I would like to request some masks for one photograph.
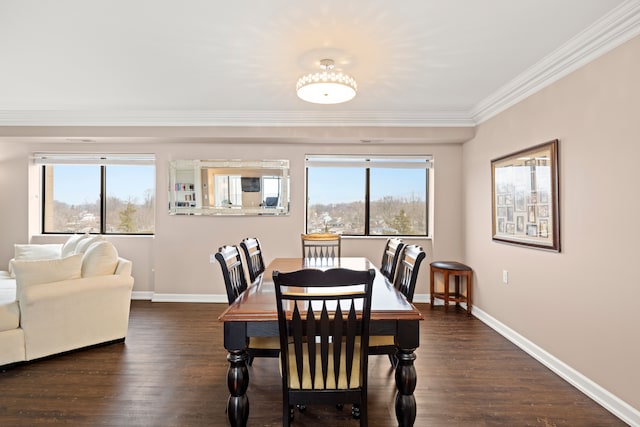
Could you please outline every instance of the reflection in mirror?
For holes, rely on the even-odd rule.
[[[235,160],[170,160],[169,214],[177,215],[287,215],[289,211],[289,160],[265,160],[257,161]]]

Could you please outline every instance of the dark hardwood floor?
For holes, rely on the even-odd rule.
[[[225,407],[228,392],[226,380],[227,362],[222,343],[222,324],[216,320],[226,305],[220,304],[157,303],[132,301],[129,335],[125,342],[71,353],[14,367],[0,373],[0,426],[35,426],[58,425],[89,426],[227,426]],[[445,313],[440,306],[431,311],[428,304],[416,304],[427,317],[421,325],[421,346],[417,352],[418,385],[415,393],[418,409],[416,426],[625,426],[622,422],[478,320],[456,310]],[[280,382],[276,359],[256,359],[250,370],[250,426],[281,426],[281,405]],[[371,356],[369,379],[369,426],[395,426],[394,377],[386,356]],[[296,413],[295,426],[357,426],[346,406],[342,413],[334,408],[310,405],[304,413]]]

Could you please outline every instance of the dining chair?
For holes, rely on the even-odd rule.
[[[219,263],[221,268],[226,289],[229,304],[232,304],[248,287],[240,253],[237,246],[226,245],[219,248],[215,256]],[[278,357],[280,352],[280,346],[278,337],[250,337],[247,351],[249,356],[248,365],[251,366],[255,357]]]
[[[352,416],[359,419],[361,426],[367,426],[367,382],[369,330],[372,288],[375,273],[373,269],[360,271],[341,268],[334,268],[329,270],[305,269],[287,273],[273,272],[273,278],[275,286],[280,340],[283,401],[283,426],[289,426],[294,416],[294,405],[317,404],[333,404],[339,407],[346,403],[353,403]]]
[[[400,291],[405,296],[409,302],[413,302],[414,293],[420,266],[423,261],[426,257],[426,254],[422,247],[415,245],[406,245],[403,249],[398,264],[396,274],[394,281],[394,287]]]
[[[228,303],[231,304],[236,300],[239,295],[247,289],[247,283],[240,253],[237,246],[227,245],[220,247],[215,256],[220,265],[225,283],[228,300]]]
[[[250,281],[253,282],[265,271],[265,265],[261,248],[258,238],[245,238],[240,242],[240,246],[244,254],[247,265]]]
[[[402,240],[398,238],[389,238],[385,246],[383,253],[380,270],[383,275],[391,282],[393,282],[398,261],[399,257],[404,246],[404,244]]]
[[[310,233],[301,235],[302,247],[302,257],[307,259],[328,258],[339,258],[341,255],[341,235],[332,233]]]
[[[398,263],[397,270],[393,283],[394,287],[400,291],[410,303],[412,302],[420,266],[427,255],[420,246],[414,245],[405,245],[402,250]],[[395,336],[371,336],[369,342],[369,354],[376,355],[388,355],[391,365],[395,368],[397,364]]]

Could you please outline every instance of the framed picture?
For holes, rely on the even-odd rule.
[[[492,175],[492,240],[499,242],[526,246],[560,252],[559,199],[558,139],[551,141],[498,158],[491,161]],[[516,216],[515,226],[505,226],[505,220],[513,222],[514,210],[526,214]]]

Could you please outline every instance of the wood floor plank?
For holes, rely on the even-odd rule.
[[[0,372],[0,426],[38,426],[61,425],[86,426],[227,426],[225,408],[228,392],[226,380],[227,362],[222,343],[222,324],[216,320],[226,305],[219,304],[164,303],[133,301],[127,342],[70,353],[22,365]],[[455,310],[445,313],[440,306],[431,310],[428,304],[417,304],[427,319],[421,323],[421,347],[416,351],[417,387],[415,393],[418,410],[416,426],[626,426],[621,421],[478,320]],[[250,370],[250,426],[281,426],[281,389],[276,359],[256,359]],[[369,379],[369,426],[395,426],[395,393],[393,372],[386,356],[371,356]],[[357,426],[346,407],[341,413],[332,407],[311,404],[304,413],[296,413],[295,426]]]

